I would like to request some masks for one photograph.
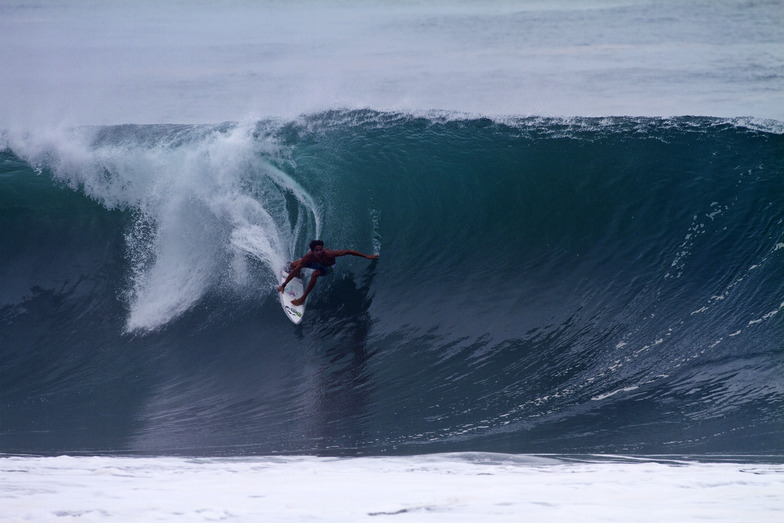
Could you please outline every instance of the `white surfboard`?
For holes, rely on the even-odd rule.
[[[295,324],[301,323],[305,310],[305,304],[296,306],[292,304],[292,300],[299,298],[304,294],[304,289],[302,277],[302,271],[299,276],[292,279],[287,285],[283,293],[279,293],[282,307],[288,318]],[[289,273],[283,268],[279,284],[282,285]]]

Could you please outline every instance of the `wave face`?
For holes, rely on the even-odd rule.
[[[91,127],[42,136],[7,137],[0,165],[0,339],[1,447],[4,452],[90,452],[209,455],[288,453],[365,454],[466,451],[589,453],[783,453],[784,407],[784,139],[780,130],[713,118],[475,119],[443,114],[426,116],[367,111],[333,111],[286,121],[258,121],[205,126],[167,125]],[[301,327],[288,323],[277,302],[274,277],[286,260],[304,253],[311,238],[322,237],[328,246],[380,253],[378,262],[341,257],[334,274],[319,281]]]

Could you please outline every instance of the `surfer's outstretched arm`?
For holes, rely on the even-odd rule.
[[[368,259],[379,259],[379,254],[369,255],[365,254],[358,251],[346,249],[345,250],[329,251],[335,257],[341,256],[350,255],[361,257]]]
[[[323,248],[323,242],[319,241],[311,242],[311,250],[304,256],[291,264],[289,273],[285,280],[278,288],[278,292],[284,292],[286,286],[292,279],[298,275],[303,267],[309,267],[314,269],[309,281],[308,285],[302,297],[292,301],[295,306],[303,304],[308,295],[315,286],[319,276],[328,274],[335,262],[334,258],[349,255],[366,258],[370,260],[379,259],[379,254],[368,255],[355,250],[348,249],[338,250],[328,250]]]

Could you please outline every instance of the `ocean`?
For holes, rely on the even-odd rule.
[[[784,3],[603,1],[589,2],[238,2],[9,2],[0,6],[0,316],[0,493],[8,521],[82,517],[91,520],[374,520],[391,516],[430,520],[640,521],[669,520],[762,521],[784,509]],[[334,274],[319,280],[301,325],[292,325],[281,310],[275,287],[281,267],[305,253],[315,237],[330,247],[380,255],[378,261],[339,257]],[[140,489],[166,493],[110,505]]]

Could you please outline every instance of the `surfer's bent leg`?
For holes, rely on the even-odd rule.
[[[305,302],[305,300],[308,295],[315,286],[317,280],[320,275],[320,271],[316,270],[312,273],[310,280],[306,289],[302,297],[298,299],[292,301],[291,303],[296,306],[300,305]]]

